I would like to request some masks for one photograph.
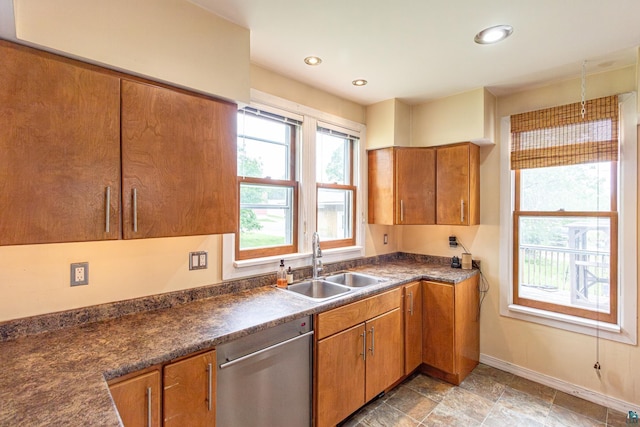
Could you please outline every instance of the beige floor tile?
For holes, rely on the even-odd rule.
[[[483,423],[483,427],[503,427],[507,426],[530,427],[542,427],[545,425],[538,421],[522,416],[522,414],[502,405],[498,402],[493,408]]]
[[[605,422],[600,422],[557,405],[552,405],[550,413],[546,420],[545,425],[549,427],[605,427]]]
[[[472,373],[460,384],[460,388],[465,389],[494,402],[498,400],[502,394],[506,386],[489,377],[473,373]]]
[[[397,427],[415,427],[419,425],[419,422],[413,419],[407,415],[390,406],[385,403],[381,405],[365,417],[361,422],[362,426],[372,427],[388,427],[392,426]]]
[[[607,408],[598,404],[590,402],[581,398],[559,391],[558,391],[553,402],[554,404],[570,410],[601,422],[607,422]]]
[[[414,390],[406,386],[401,386],[396,388],[397,392],[395,393],[385,401],[386,404],[396,409],[418,421],[420,421],[426,417],[438,404],[438,403],[420,394]]]
[[[493,402],[462,388],[458,387],[451,390],[443,399],[439,406],[445,406],[453,412],[459,414],[463,414],[467,417],[475,420],[479,422],[482,422],[490,412],[493,405]]]
[[[441,401],[443,398],[454,386],[437,379],[432,378],[425,375],[419,375],[405,383],[406,386],[431,399],[437,402]]]
[[[424,420],[422,422],[421,426],[432,427],[479,427],[482,423],[469,417],[462,413],[453,410],[442,405],[438,405],[436,409],[430,413],[428,417]]]
[[[513,374],[509,373],[493,367],[480,363],[472,372],[475,374],[486,376],[494,380],[499,383],[507,385],[513,380],[514,376]]]
[[[507,385],[512,388],[529,394],[542,399],[552,404],[554,397],[555,399],[556,390],[552,388],[529,380],[521,377],[514,376],[513,380]]]
[[[551,409],[551,404],[539,398],[523,392],[507,387],[496,404],[498,407],[507,409],[520,417],[524,420],[529,420],[537,424],[543,425]]]
[[[630,427],[634,425],[627,422],[627,418],[628,414],[627,412],[622,412],[610,409],[608,409],[607,418],[606,422],[608,427]],[[635,424],[636,426],[640,426],[640,424]]]

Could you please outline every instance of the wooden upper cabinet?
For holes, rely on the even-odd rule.
[[[436,223],[447,225],[478,225],[480,221],[479,147],[471,143],[463,143],[436,147],[437,195],[437,214]]]
[[[376,150],[368,151],[369,193],[368,222],[378,224],[397,224],[406,225],[435,224],[435,181],[436,177],[435,166],[435,150],[431,148],[390,147]]]
[[[122,176],[123,238],[142,238],[227,233],[237,231],[238,209],[236,134],[236,106],[208,98],[137,82],[122,80]]]
[[[98,68],[7,42],[0,41],[0,163],[0,245],[26,244],[116,239],[120,237],[119,203],[120,197],[120,78],[101,72]]]

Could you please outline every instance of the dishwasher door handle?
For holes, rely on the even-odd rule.
[[[257,356],[262,353],[269,351],[275,348],[279,347],[306,337],[314,334],[314,331],[310,331],[306,333],[289,339],[270,346],[249,354],[219,365],[219,369],[224,369],[248,359]]]

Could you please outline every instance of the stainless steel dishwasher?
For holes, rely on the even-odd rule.
[[[217,427],[298,427],[311,425],[312,389],[311,385],[313,332],[312,320],[310,316],[273,327],[224,344],[216,348],[217,357],[216,422]]]

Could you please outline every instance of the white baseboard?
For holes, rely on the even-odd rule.
[[[640,405],[627,402],[613,397],[607,396],[573,384],[532,370],[507,362],[485,354],[480,354],[480,362],[487,365],[553,388],[586,400],[624,413],[630,411],[640,412]]]

